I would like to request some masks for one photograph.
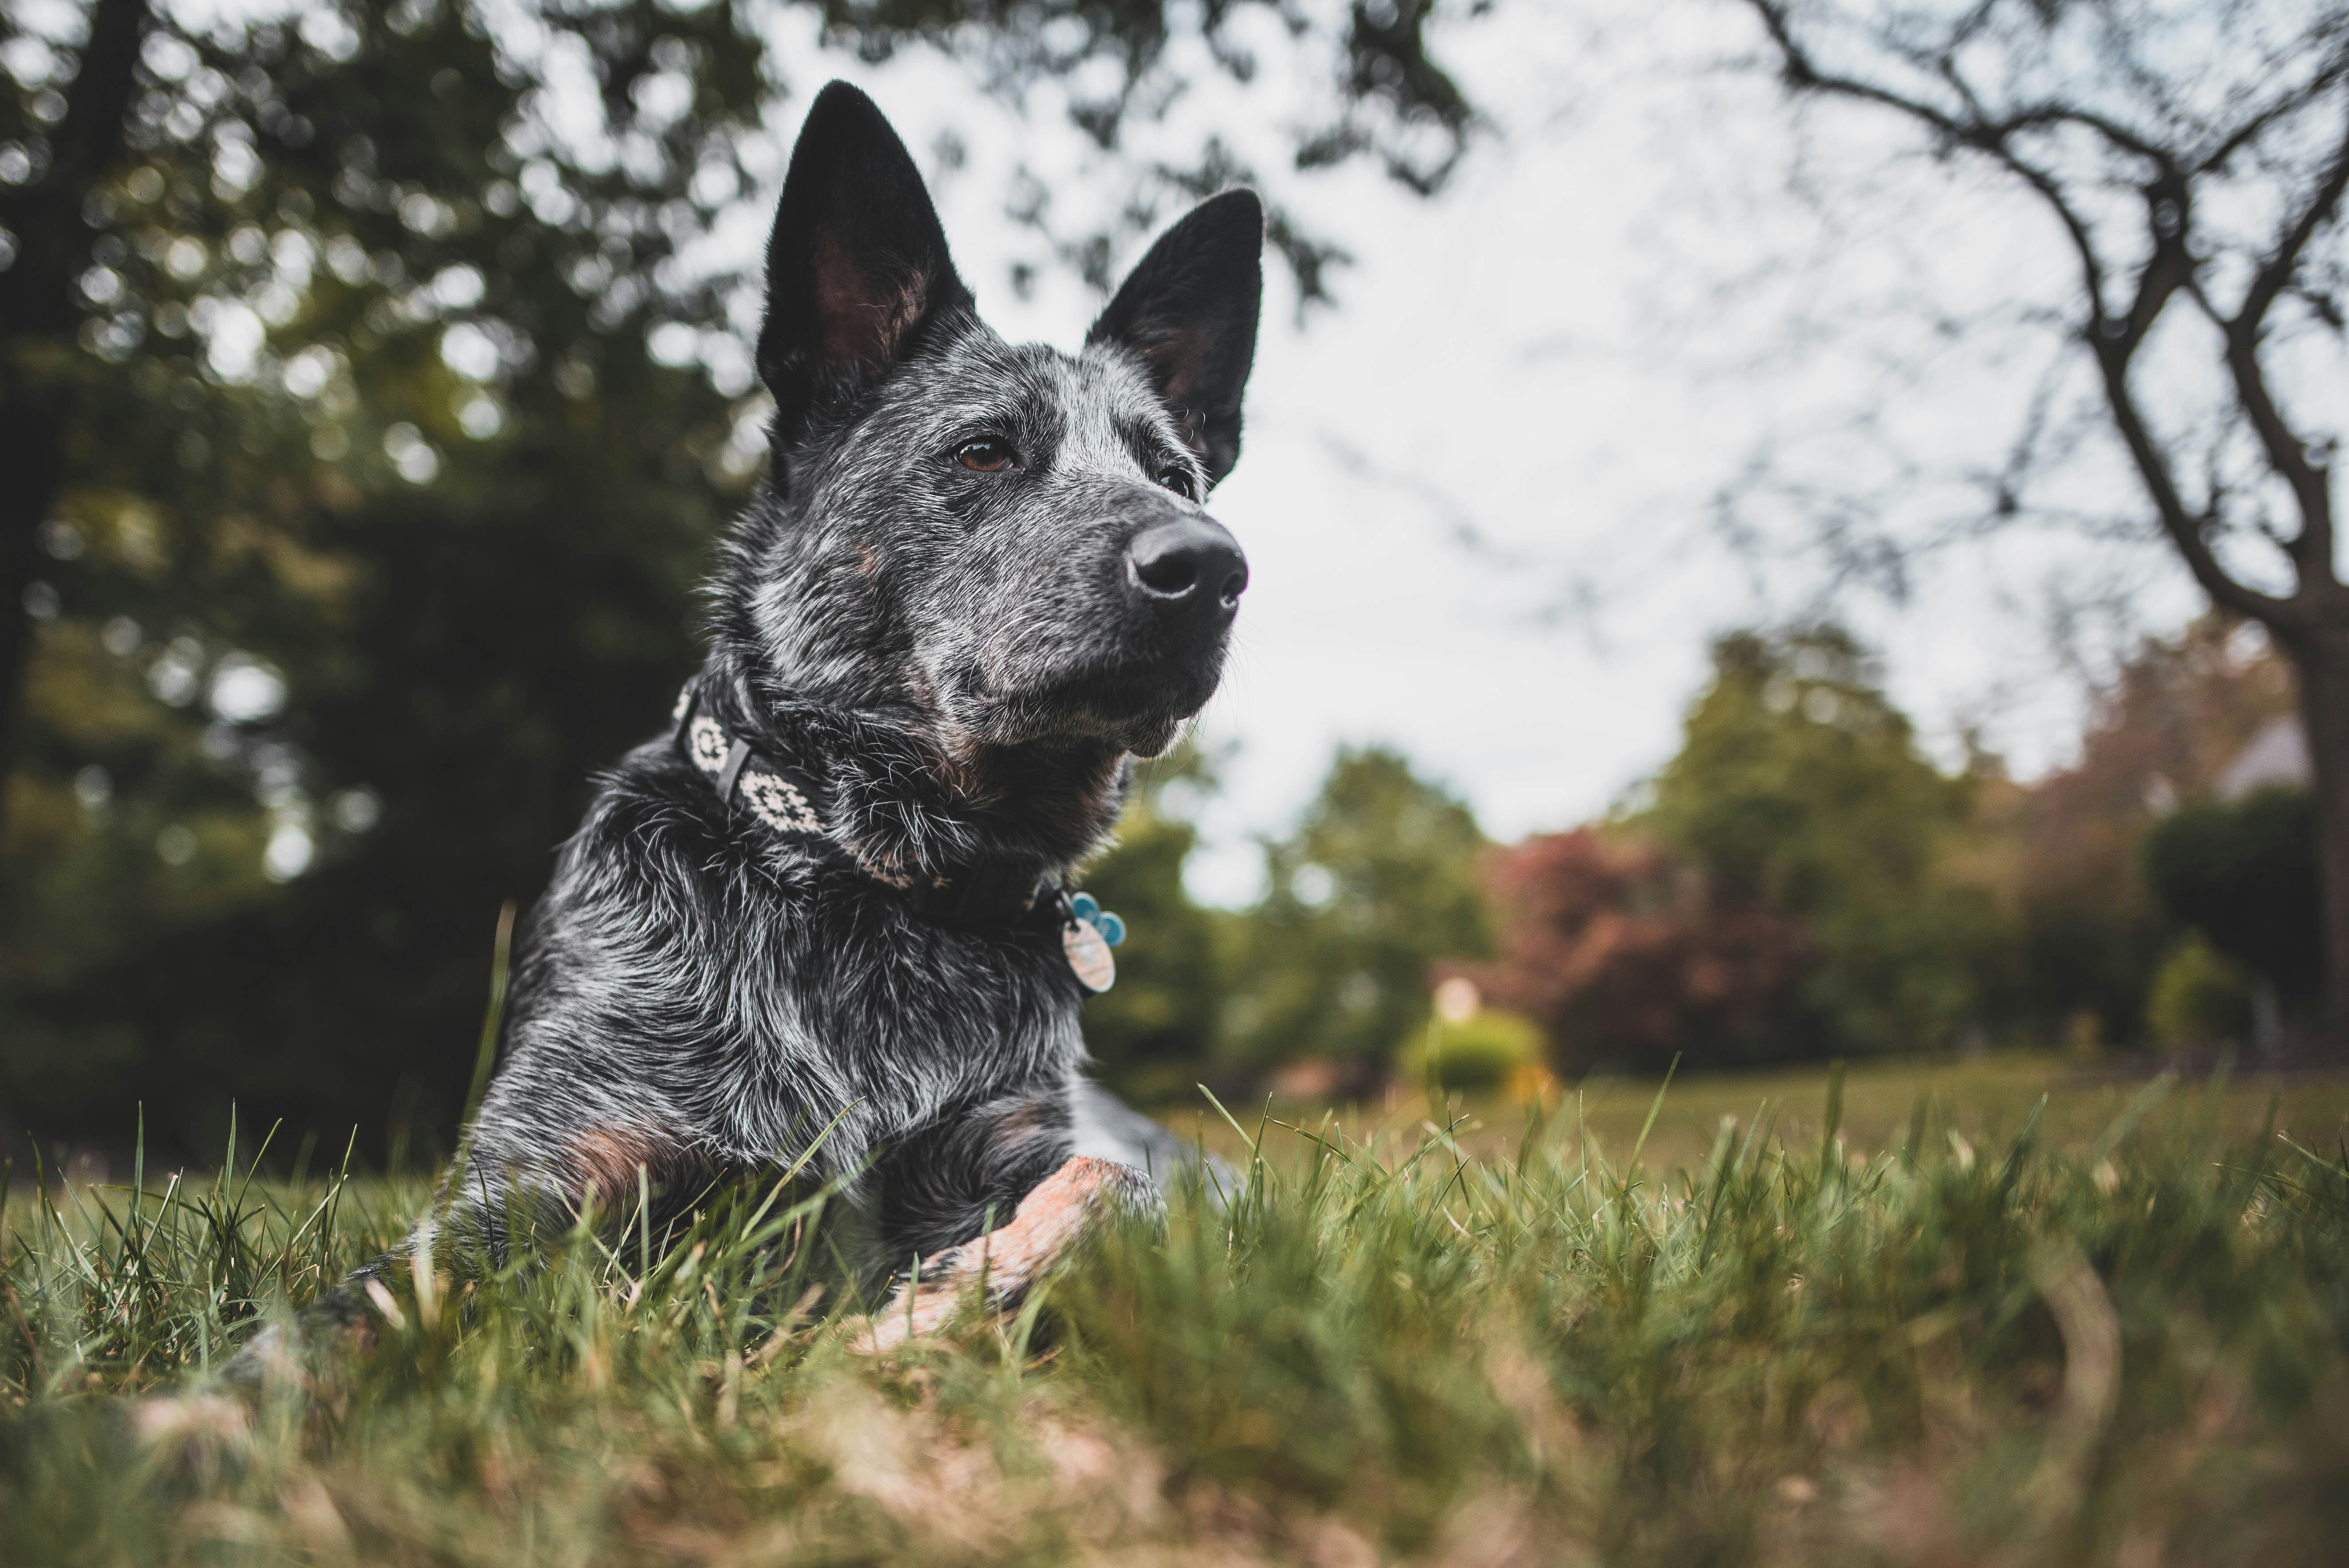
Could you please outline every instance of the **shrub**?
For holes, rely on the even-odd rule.
[[[1485,1008],[1461,1022],[1432,1017],[1427,1030],[1399,1051],[1399,1068],[1406,1083],[1427,1083],[1444,1090],[1485,1090],[1500,1087],[1523,1069],[1538,1065],[1545,1043],[1539,1026],[1519,1015]]]
[[[2243,967],[2218,953],[2198,932],[2177,943],[2166,956],[2151,985],[2146,1012],[2147,1027],[2157,1044],[2176,1047],[2201,1046],[2243,1037],[2249,1028],[2251,1003],[2250,978]]]

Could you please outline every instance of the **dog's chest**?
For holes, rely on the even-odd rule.
[[[947,1108],[1027,1094],[1064,1083],[1082,1061],[1079,987],[1055,930],[948,926],[909,913],[889,892],[827,880],[814,887],[802,883],[769,913],[769,950],[738,965],[735,983],[752,975],[773,995],[736,998],[734,1016],[767,1021],[740,1040],[732,1066],[749,1079],[740,1086],[750,1110],[761,1102],[822,1119],[845,1110],[867,1136],[885,1139],[929,1121]]]

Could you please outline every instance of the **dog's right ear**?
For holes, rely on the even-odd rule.
[[[1205,463],[1211,486],[1226,476],[1239,455],[1243,393],[1252,365],[1260,315],[1265,215],[1256,192],[1237,187],[1204,201],[1161,236],[1130,274],[1088,334],[1087,343],[1118,343],[1138,356],[1185,438]]]
[[[973,298],[954,270],[939,222],[918,170],[902,142],[871,98],[844,82],[833,81],[817,96],[794,149],[768,252],[768,296],[757,356],[758,372],[777,400],[776,435],[784,444],[797,438],[823,403],[868,387],[895,364],[921,324],[941,311],[971,308]]]

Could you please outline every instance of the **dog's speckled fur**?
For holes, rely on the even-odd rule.
[[[1207,201],[1158,242],[1076,354],[1007,343],[977,319],[910,159],[869,100],[836,83],[813,106],[794,157],[770,253],[770,304],[758,362],[777,402],[770,480],[735,529],[712,590],[712,640],[698,701],[733,734],[822,778],[829,842],[777,835],[719,796],[664,736],[632,751],[606,777],[520,939],[500,1065],[451,1183],[417,1244],[460,1231],[503,1248],[517,1217],[561,1232],[594,1196],[625,1208],[642,1178],[674,1193],[794,1156],[835,1118],[818,1170],[851,1181],[870,1281],[972,1240],[1063,1168],[1044,1232],[1056,1246],[1094,1197],[1147,1199],[1137,1167],[1180,1159],[1178,1143],[1083,1082],[1079,987],[1049,921],[945,923],[871,873],[1050,883],[1102,844],[1121,807],[1133,756],[1160,751],[1216,687],[1243,566],[1216,604],[1170,608],[1138,586],[1127,547],[1147,529],[1206,524],[1198,501],[1234,461],[1260,294],[1261,208],[1245,191]],[[983,439],[1016,451],[1016,467],[978,472],[957,455]]]

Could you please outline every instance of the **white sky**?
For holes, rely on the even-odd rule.
[[[1723,4],[1514,4],[1447,39],[1442,55],[1496,124],[1444,196],[1423,202],[1366,170],[1301,179],[1277,154],[1316,92],[1313,78],[1269,72],[1247,90],[1212,80],[1180,103],[1161,134],[1174,148],[1209,126],[1282,173],[1275,191],[1356,256],[1333,277],[1341,304],[1298,326],[1285,273],[1274,263],[1241,463],[1210,503],[1248,550],[1253,571],[1227,680],[1201,721],[1210,744],[1236,744],[1191,881],[1200,897],[1237,903],[1258,887],[1257,837],[1291,823],[1341,742],[1387,741],[1467,798],[1488,833],[1503,840],[1588,819],[1670,756],[1713,633],[1802,610],[1824,580],[1805,559],[1741,560],[1711,521],[1710,501],[1760,449],[1798,452],[1836,473],[1846,413],[1876,401],[1899,440],[1936,462],[1993,461],[2034,379],[2036,360],[2003,341],[1977,348],[1935,345],[1902,307],[1915,289],[1977,304],[2061,293],[2072,274],[2037,213],[1940,165],[1881,170],[1880,125],[1862,119],[1816,123],[1805,147],[1828,174],[1878,169],[1884,199],[1826,218],[1785,195],[1797,142],[1774,85],[1720,65],[1746,44],[1744,14]],[[2025,775],[2063,760],[2078,737],[2082,689],[2044,635],[2050,597],[2117,583],[2143,625],[2171,626],[2199,608],[2192,585],[2162,552],[2013,532],[1925,562],[1906,604],[1853,594],[1836,606],[1885,654],[1892,691],[1945,757],[1971,723]],[[918,154],[947,126],[971,148],[971,164],[938,184],[948,235],[989,319],[1009,334],[1074,345],[1097,302],[1063,273],[1022,303],[1003,282],[1007,261],[1035,247],[1000,215],[1009,171],[1023,160],[1046,179],[1059,211],[1097,210],[1124,191],[1119,167],[1074,144],[1048,95],[1019,114],[974,93],[958,67],[916,54],[877,70],[838,62],[895,119]],[[1924,368],[1885,393],[1887,355],[1923,355]],[[764,211],[744,214],[746,242],[763,236]],[[1464,521],[1487,542],[1473,551],[1455,537]],[[805,90],[777,119],[795,125]]]

